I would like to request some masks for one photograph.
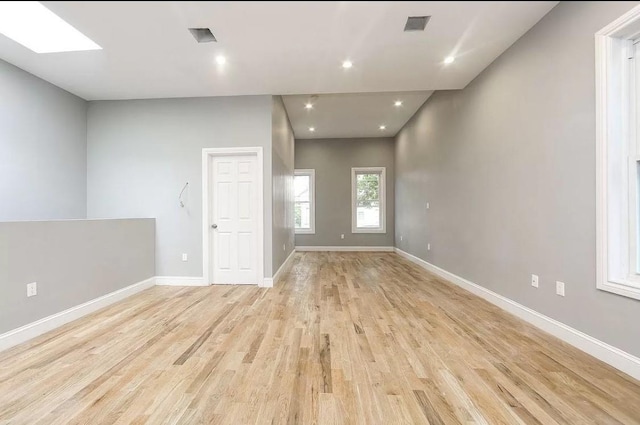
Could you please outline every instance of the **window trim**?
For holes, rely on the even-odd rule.
[[[353,167],[351,173],[351,199],[352,233],[386,233],[386,167]],[[371,173],[380,174],[380,186],[379,190],[380,198],[380,213],[381,226],[377,228],[357,228],[357,195],[356,186],[357,174],[364,174],[366,173]]]
[[[315,204],[316,206],[315,197],[315,169],[294,169],[294,176],[309,176],[309,200],[310,222],[310,229],[299,229],[295,227],[295,212],[294,215],[294,230],[295,234],[305,234],[303,235],[315,234]],[[294,209],[296,203],[295,194],[294,196]]]
[[[633,202],[635,195],[630,193],[630,163],[629,158],[631,142],[635,142],[633,127],[636,119],[631,101],[628,97],[629,85],[633,79],[628,61],[630,40],[637,39],[640,32],[640,6],[637,6],[595,34],[596,62],[596,274],[596,285],[598,289],[640,300],[640,274],[631,275],[632,266],[635,269],[635,259],[632,264],[631,256],[635,249],[635,241],[631,239],[632,220],[636,219],[631,213],[629,202]],[[623,169],[621,175],[613,172],[619,169]]]

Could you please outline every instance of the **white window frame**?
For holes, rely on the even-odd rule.
[[[294,224],[295,234],[315,234],[315,169],[298,169],[294,170],[294,176],[309,176],[309,198],[310,220],[310,229],[301,229],[295,228],[295,213],[294,216]],[[294,208],[296,201],[294,195]]]
[[[351,182],[352,202],[352,233],[386,233],[386,167],[354,167],[352,170]],[[379,190],[380,202],[380,222],[381,226],[377,228],[357,228],[357,192],[356,187],[358,174],[380,174],[380,186]]]
[[[637,176],[636,163],[638,159],[635,102],[635,73],[640,71],[633,69],[633,40],[640,36],[640,7],[639,5],[595,34],[596,60],[596,242],[597,259],[596,284],[598,289],[640,300],[640,278],[637,257]]]

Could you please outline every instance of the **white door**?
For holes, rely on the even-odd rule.
[[[212,269],[212,283],[221,284],[258,284],[257,262],[258,258],[257,233],[257,157],[252,155],[240,156],[212,156],[210,183],[210,224],[209,229],[211,233],[210,262]]]

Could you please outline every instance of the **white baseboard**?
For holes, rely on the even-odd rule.
[[[155,279],[153,277],[134,284],[57,313],[28,324],[0,335],[0,351],[4,350],[29,340],[52,330],[110,305],[151,287],[155,286]]]
[[[349,252],[393,252],[395,247],[383,246],[296,246],[295,251],[326,251]]]
[[[190,277],[168,276],[155,276],[155,284],[161,286],[210,286],[204,283],[204,277]]]
[[[203,287],[211,285],[206,284],[203,277],[192,277],[170,276],[155,276],[155,284],[159,286],[168,286]],[[263,287],[272,287],[277,277],[275,276],[272,278],[264,278],[263,281],[258,283],[258,286]],[[285,262],[278,271],[279,274],[286,263]],[[289,261],[291,254],[290,257],[285,261]],[[252,285],[251,283],[246,285]]]
[[[484,299],[510,313],[543,330],[573,346],[635,378],[640,380],[640,359],[624,351],[599,340],[556,320],[549,317],[474,283],[438,267],[395,247],[395,252],[431,272]]]
[[[259,287],[273,287],[274,283],[278,281],[278,280],[289,265],[290,261],[292,260],[297,248],[294,248],[287,258],[275,273],[272,278],[264,278],[263,283]]]

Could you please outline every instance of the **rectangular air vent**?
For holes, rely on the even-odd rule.
[[[189,28],[190,32],[198,43],[218,42],[215,37],[209,28]]]
[[[431,16],[411,16],[407,18],[407,20],[404,29],[405,32],[410,31],[424,31],[425,28],[430,19]]]

